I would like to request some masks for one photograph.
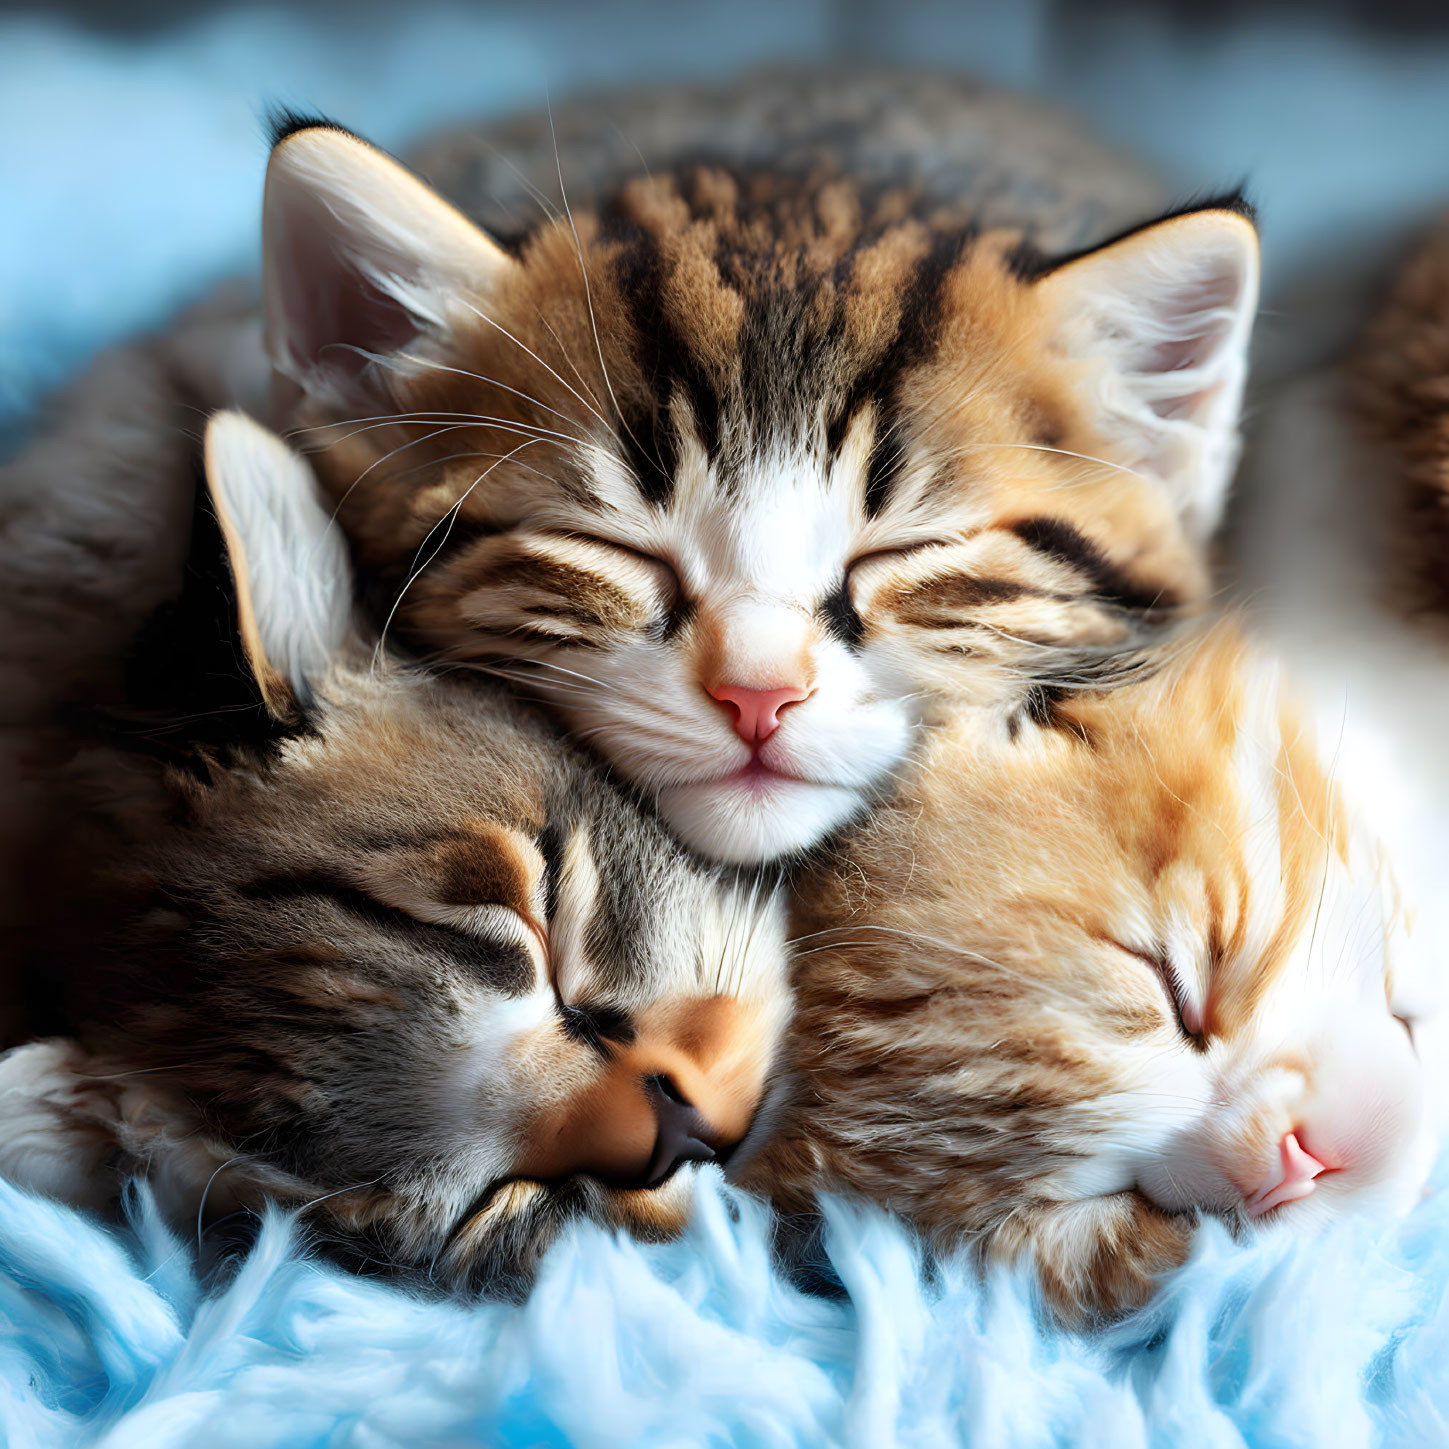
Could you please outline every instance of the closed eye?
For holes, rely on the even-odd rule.
[[[410,894],[405,895],[386,890],[384,883],[378,882],[373,887],[389,909],[412,918],[416,922],[444,928],[461,935],[482,941],[495,941],[523,947],[541,965],[546,967],[549,953],[547,933],[533,918],[508,905],[494,902],[467,904],[449,904]]]
[[[279,874],[257,878],[242,889],[247,898],[268,903],[310,897],[329,902],[332,906],[373,931],[403,934],[414,943],[437,957],[480,970],[486,977],[497,978],[500,974],[500,949],[521,968],[538,948],[527,921],[508,906],[494,905],[455,907],[400,897],[376,885],[366,890],[344,876],[313,869],[293,875]]]
[[[855,556],[846,563],[845,570],[847,579],[856,568],[870,563],[910,557],[928,550],[947,547],[960,540],[927,539],[912,543],[874,549]]]
[[[603,1004],[568,1004],[560,1001],[559,1007],[565,1033],[574,1040],[584,1043],[600,1054],[607,1056],[606,1042],[626,1046],[635,1040],[636,1032],[626,1013],[618,1008]]]
[[[585,545],[598,547],[631,557],[640,562],[666,571],[678,592],[683,593],[683,586],[678,569],[670,559],[616,539],[574,531],[568,531],[557,535]]]
[[[1122,946],[1124,953],[1147,965],[1160,984],[1168,1000],[1181,1035],[1195,1048],[1201,1050],[1206,1044],[1203,1029],[1202,1013],[1176,969],[1166,957],[1157,953],[1149,953]]]

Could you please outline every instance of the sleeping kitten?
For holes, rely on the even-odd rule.
[[[127,810],[115,863],[96,902],[72,879],[50,931],[76,926],[80,939],[42,959],[41,971],[60,975],[76,1039],[39,1041],[0,1057],[0,1170],[12,1180],[94,1208],[110,1206],[127,1176],[147,1176],[172,1219],[189,1224],[271,1198],[303,1207],[317,1233],[347,1259],[411,1270],[463,1288],[514,1288],[561,1226],[579,1214],[656,1238],[682,1224],[696,1162],[728,1159],[755,1130],[788,1011],[780,910],[767,892],[733,883],[685,859],[650,817],[498,691],[383,668],[349,631],[352,584],[340,539],[315,500],[304,464],[241,414],[220,414],[207,429],[207,472],[234,576],[235,630],[212,642],[234,673],[213,708],[147,732],[146,742],[177,760],[163,775],[160,822],[148,829],[123,778],[141,767],[111,753],[95,773]],[[160,673],[174,680],[182,661],[168,652]],[[207,596],[205,575],[183,610]]]
[[[749,863],[804,849],[857,812],[899,767],[933,696],[958,696],[1009,719],[1043,714],[1060,691],[1129,674],[1205,593],[1200,547],[1215,526],[1236,449],[1236,419],[1259,267],[1252,219],[1236,198],[1173,214],[1095,247],[1110,226],[1143,221],[1147,191],[1054,122],[1002,123],[1021,103],[918,77],[771,77],[723,95],[639,105],[628,116],[649,150],[620,164],[620,146],[568,125],[559,154],[578,171],[577,144],[591,159],[567,199],[521,227],[487,200],[502,171],[478,137],[461,137],[428,153],[456,203],[495,219],[492,235],[380,152],[335,125],[285,118],[269,164],[263,222],[265,340],[279,380],[277,419],[306,440],[391,634],[441,658],[474,661],[526,687],[629,779],[650,792],[679,838],[713,858]]]
[[[1244,1229],[1268,1220],[1313,1224],[1348,1210],[1396,1211],[1416,1200],[1433,1150],[1426,1078],[1434,1053],[1415,1054],[1426,980],[1442,974],[1443,960],[1409,931],[1379,854],[1350,821],[1298,715],[1280,698],[1274,669],[1223,624],[1147,681],[1059,702],[1054,722],[1008,737],[990,712],[967,708],[929,736],[912,783],[799,885],[796,1068],[802,1083],[776,1137],[743,1175],[787,1212],[807,1212],[822,1190],[863,1194],[905,1215],[937,1246],[971,1245],[985,1259],[1033,1262],[1055,1310],[1076,1323],[1113,1316],[1144,1301],[1159,1274],[1182,1261],[1204,1214]]]

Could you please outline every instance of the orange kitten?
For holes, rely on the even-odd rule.
[[[911,784],[800,885],[796,1068],[802,1083],[787,1123],[748,1178],[787,1210],[806,1209],[822,1189],[862,1193],[907,1216],[941,1246],[969,1244],[986,1258],[1034,1261],[1054,1306],[1070,1318],[1109,1316],[1143,1302],[1157,1274],[1183,1260],[1203,1214],[1244,1229],[1269,1218],[1311,1223],[1354,1208],[1399,1209],[1413,1201],[1425,1177],[1432,1140],[1408,1002],[1419,969],[1378,852],[1350,825],[1297,714],[1281,700],[1274,671],[1226,624],[1186,649],[1153,680],[1057,704],[1052,720],[1010,737],[987,710],[962,710],[930,735]]]

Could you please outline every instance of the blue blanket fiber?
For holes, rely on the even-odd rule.
[[[13,1449],[81,1445],[263,1449],[267,1446],[652,1445],[929,1445],[1227,1449],[1231,1446],[1424,1446],[1449,1444],[1449,1193],[1431,1194],[1407,1221],[1389,1227],[1352,1223],[1310,1240],[1283,1229],[1237,1246],[1215,1227],[1151,1311],[1095,1339],[1042,1332],[1025,1279],[999,1272],[984,1283],[961,1264],[924,1278],[909,1234],[880,1214],[837,1203],[828,1210],[828,1254],[849,1296],[827,1300],[802,1294],[771,1267],[766,1213],[710,1177],[688,1236],[674,1244],[646,1247],[580,1227],[548,1254],[537,1288],[523,1306],[430,1300],[323,1265],[300,1249],[287,1217],[275,1212],[225,1288],[207,1296],[198,1286],[190,1245],[169,1234],[139,1193],[129,1233],[115,1234],[68,1210],[0,1185],[0,1440]]]

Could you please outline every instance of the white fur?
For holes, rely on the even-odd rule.
[[[1191,535],[1205,541],[1219,522],[1238,451],[1237,423],[1247,364],[1247,346],[1257,305],[1259,272],[1257,236],[1250,222],[1230,211],[1205,211],[1174,218],[1060,268],[1040,284],[1058,308],[1057,345],[1066,355],[1093,363],[1098,420],[1132,467],[1163,480]]]
[[[312,471],[281,440],[239,412],[221,412],[212,418],[206,432],[206,467],[213,498],[225,527],[235,530],[257,631],[268,662],[278,670],[301,699],[309,697],[310,681],[319,677],[348,634],[352,603],[352,581],[345,540],[320,503]]]
[[[601,882],[587,830],[577,827],[571,834],[564,848],[557,890],[557,923],[550,943],[559,995],[565,1002],[575,1002],[586,996],[595,985],[595,971],[588,942],[588,924],[594,917]]]
[[[30,1043],[0,1056],[0,1177],[27,1189],[74,1204],[100,1208],[115,1189],[106,1165],[116,1151],[118,1107],[104,1080],[96,1081],[96,1068],[79,1046],[65,1040]]]
[[[27,1043],[0,1056],[0,1176],[19,1187],[98,1212],[111,1206],[122,1183],[133,1174],[146,1174],[157,1202],[174,1220],[194,1216],[202,1199],[222,1214],[235,1208],[243,1177],[257,1190],[296,1196],[300,1184],[274,1169],[244,1159],[210,1138],[192,1106],[174,1096],[151,1074],[124,1070],[115,1062],[88,1053],[72,1041],[57,1039]]]

